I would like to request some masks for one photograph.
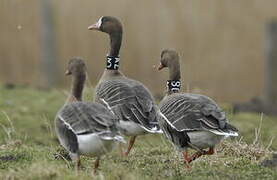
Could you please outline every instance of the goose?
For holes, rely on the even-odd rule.
[[[78,173],[80,166],[80,155],[93,156],[97,158],[94,164],[94,168],[93,173],[95,174],[99,164],[100,157],[113,149],[117,142],[124,142],[123,137],[119,133],[116,127],[116,123],[118,119],[108,107],[99,103],[91,102],[82,102],[82,93],[86,77],[86,66],[83,60],[79,58],[74,58],[69,61],[66,75],[72,75],[72,85],[71,92],[65,104],[58,112],[55,119],[55,130],[60,144],[68,151],[71,158],[75,163],[75,168]]]
[[[122,40],[123,28],[121,22],[117,18],[109,16],[103,16],[94,24],[88,27],[89,30],[95,30],[109,34],[110,40],[110,50],[106,58],[106,67],[97,85],[94,93],[95,101],[99,101],[99,99],[104,99],[114,112],[119,117],[120,121],[118,126],[121,133],[127,136],[132,136],[129,140],[128,147],[126,151],[122,155],[128,156],[128,155],[134,144],[136,137],[147,133],[163,133],[159,127],[157,118],[159,118],[159,111],[158,107],[155,103],[154,99],[149,90],[141,83],[125,76],[119,69],[119,60],[120,62],[119,53]]]
[[[167,82],[167,92],[165,96],[162,100],[159,105],[161,112],[164,117],[159,119],[160,125],[165,135],[179,151],[183,151],[183,154],[185,166],[189,168],[189,163],[203,155],[212,155],[215,151],[215,145],[222,141],[225,138],[231,136],[238,136],[238,130],[233,126],[229,124],[224,112],[222,110],[211,98],[200,94],[184,93],[179,92],[181,85],[181,79],[179,59],[179,54],[174,50],[166,49],[162,51],[161,56],[160,64],[157,69],[160,70],[167,67],[169,70],[169,79]],[[198,151],[190,157],[188,153],[188,148],[191,148]]]

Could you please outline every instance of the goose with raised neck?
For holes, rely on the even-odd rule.
[[[121,46],[123,33],[123,28],[121,23],[117,18],[110,16],[102,16],[96,23],[88,27],[89,30],[94,30],[103,32],[108,34],[109,35],[110,43],[110,48],[108,53],[106,57],[107,65],[105,70],[101,77],[100,82],[110,78],[119,77],[124,77],[123,73],[119,70],[119,63],[120,59],[119,54]],[[109,57],[117,60],[117,63],[113,61],[109,65]],[[107,66],[111,65],[112,67],[110,68]]]
[[[82,101],[82,99],[83,89],[85,84],[86,78],[85,65],[84,65],[82,60],[77,58],[73,59],[71,59],[69,63],[70,67],[67,70],[65,74],[66,75],[72,75],[71,92],[71,93],[68,99],[68,103],[76,101]],[[79,66],[78,68],[76,67]],[[85,67],[80,67],[83,66]]]
[[[161,60],[158,69],[159,70],[163,69],[164,67],[168,67],[169,71],[169,79],[167,82],[167,95],[171,95],[170,94],[179,92],[181,87],[181,80],[180,82],[181,76],[179,59],[179,55],[176,51],[167,49],[161,52]]]
[[[109,108],[99,103],[86,102],[82,102],[82,94],[86,78],[86,66],[83,60],[79,58],[74,58],[69,61],[66,75],[72,75],[72,83],[71,92],[65,104],[58,112],[55,119],[55,128],[60,144],[69,152],[70,156],[75,163],[76,172],[80,167],[80,155],[93,156],[98,158],[95,161],[93,173],[95,174],[99,164],[100,157],[111,150],[117,142],[124,142],[123,138],[120,134],[116,126],[118,119]]]
[[[137,136],[149,133],[161,133],[158,123],[158,119],[160,115],[157,105],[156,105],[153,97],[150,92],[142,83],[126,77],[118,70],[119,66],[119,53],[121,45],[123,30],[122,24],[117,18],[109,16],[103,16],[94,24],[88,27],[88,29],[100,31],[108,34],[110,38],[110,49],[107,58],[107,66],[95,89],[95,98],[97,102],[102,98],[110,105],[112,109],[119,118],[120,119],[119,128],[123,135],[131,136],[128,147],[126,152],[122,153],[124,155],[128,155],[134,143]]]
[[[167,83],[168,89],[167,94],[160,103],[160,109],[164,117],[160,119],[160,126],[163,130],[166,138],[170,140],[179,150],[183,152],[185,167],[189,167],[190,162],[203,155],[210,155],[214,153],[215,145],[222,141],[225,137],[234,136],[238,136],[238,131],[234,126],[230,125],[223,111],[213,100],[206,96],[200,94],[184,93],[179,93],[180,85],[173,87]],[[164,68],[169,68],[169,81],[176,81],[180,80],[180,66],[178,53],[174,50],[167,49],[162,51],[161,56],[160,64],[158,68],[160,70]],[[191,156],[188,155],[188,148],[195,149],[197,152]],[[203,149],[209,148],[208,152]],[[175,88],[175,90],[171,89]]]

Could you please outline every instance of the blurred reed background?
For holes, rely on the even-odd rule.
[[[68,59],[74,56],[80,56],[87,60],[89,77],[92,85],[96,84],[101,75],[105,65],[105,56],[108,51],[108,36],[103,33],[88,31],[87,27],[104,15],[110,15],[118,17],[124,25],[124,34],[121,55],[121,69],[125,74],[142,82],[156,95],[165,92],[165,82],[167,78],[167,72],[156,72],[152,66],[158,63],[161,51],[165,48],[173,48],[180,52],[181,57],[183,90],[186,91],[202,93],[210,96],[220,101],[228,102],[245,101],[254,96],[261,96],[263,92],[265,54],[264,56],[265,36],[265,26],[268,22],[277,17],[277,0],[211,0],[207,1],[201,0],[142,0],[138,1],[118,0],[114,1],[92,0],[51,0],[53,18],[57,57],[58,81],[57,87],[63,87],[69,83],[67,78],[62,75]],[[34,86],[44,86],[45,78],[42,73],[43,69],[40,63],[42,48],[41,35],[42,25],[41,0],[0,0],[0,82],[5,83],[26,84]]]

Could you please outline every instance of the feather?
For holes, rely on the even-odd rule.
[[[103,132],[107,131],[116,132],[116,122],[118,122],[118,118],[114,115],[106,108],[103,105],[96,103],[74,102],[63,107],[58,113],[57,118],[58,118],[71,130],[77,135],[82,134],[96,133]]]
[[[126,78],[122,78],[118,79],[112,79],[103,81],[98,84],[96,88],[96,99],[102,99],[109,105],[113,112],[117,115],[120,120],[125,121],[132,121],[140,126],[148,132],[153,133],[160,133],[161,131],[159,127],[157,118],[158,114],[158,107],[155,105],[154,100],[150,93],[140,82],[136,81]]]
[[[225,114],[215,102],[206,96],[196,94],[184,93],[183,94],[179,93],[177,93],[167,96],[161,101],[160,105],[160,109],[162,113],[166,118],[166,122],[172,127],[178,131],[191,131],[210,130],[219,134],[231,134],[235,135],[237,131],[234,127],[229,124],[225,115]],[[223,131],[219,133],[222,129]]]

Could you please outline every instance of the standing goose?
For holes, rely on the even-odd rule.
[[[160,103],[160,109],[165,117],[160,119],[160,124],[166,136],[179,150],[184,151],[183,154],[186,167],[189,167],[189,163],[202,155],[209,155],[213,154],[215,145],[217,144],[226,137],[231,136],[238,136],[238,130],[227,122],[225,114],[222,110],[213,100],[206,96],[198,94],[184,93],[179,93],[181,85],[180,79],[181,77],[180,73],[179,56],[175,50],[166,50],[162,51],[160,65],[158,69],[160,70],[165,67],[169,67],[169,79],[167,82],[167,94]],[[187,149],[192,148],[198,151],[190,157],[189,157]],[[210,150],[205,151],[206,147]]]
[[[95,92],[95,99],[97,102],[101,98],[105,100],[119,118],[120,119],[119,128],[123,135],[131,136],[127,150],[123,155],[128,155],[134,143],[137,136],[147,133],[162,133],[159,127],[157,118],[159,115],[159,111],[150,92],[142,83],[126,77],[118,70],[119,66],[119,53],[121,45],[123,29],[119,20],[114,17],[104,16],[99,19],[97,23],[88,27],[89,30],[96,30],[107,33],[110,38],[110,50],[106,58],[107,62],[107,65],[97,86]]]
[[[103,105],[98,103],[94,103],[82,102],[82,93],[86,77],[86,67],[84,61],[78,58],[74,58],[69,61],[68,68],[65,75],[72,75],[72,88],[71,93],[66,103],[59,111],[56,116],[55,123],[55,128],[60,144],[69,152],[72,159],[76,164],[76,170],[78,171],[80,164],[80,155],[85,155],[97,157],[94,167],[94,174],[99,165],[100,156],[110,151],[113,147],[116,141],[124,141],[120,135],[116,128],[116,123],[118,119],[110,110]]]

